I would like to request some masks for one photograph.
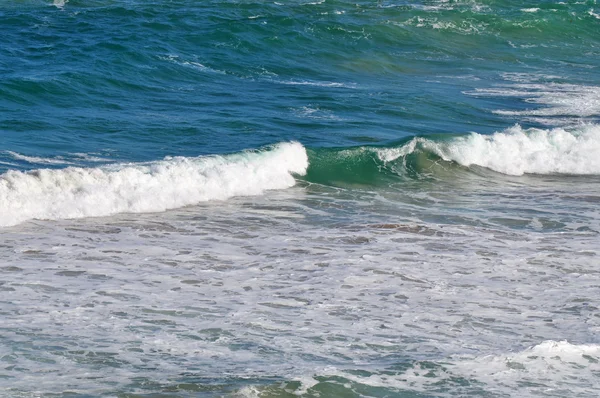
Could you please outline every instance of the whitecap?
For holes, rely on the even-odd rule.
[[[517,125],[503,131],[490,135],[473,133],[446,141],[436,141],[421,137],[417,137],[401,147],[378,149],[378,155],[381,160],[387,162],[395,160],[421,149],[432,152],[447,161],[453,161],[464,166],[476,165],[509,175],[538,174],[557,174],[600,175],[600,125],[584,125],[578,128],[567,130],[562,128],[548,129],[524,129]]]
[[[54,0],[53,3],[54,6],[58,8],[63,9],[68,1],[70,0]]]
[[[308,158],[304,147],[298,143],[281,143],[267,150],[245,152],[224,156],[207,156],[195,158],[177,157],[149,163],[118,164],[92,168],[70,167],[56,170],[42,169],[26,172],[12,170],[0,175],[0,226],[14,225],[30,219],[58,219],[103,216],[126,212],[138,213],[163,211],[211,200],[223,200],[235,196],[259,195],[266,190],[288,188],[295,184],[294,174],[304,174],[308,166]]]
[[[9,155],[14,159],[24,161],[31,164],[40,164],[57,165],[61,165],[72,164],[72,163],[60,157],[51,158],[47,158],[34,156],[29,156],[21,154],[16,152],[10,151],[5,151],[5,153]]]

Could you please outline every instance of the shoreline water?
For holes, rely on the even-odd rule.
[[[203,2],[120,0],[23,0],[0,5],[0,269],[0,397],[535,397],[596,397],[600,385],[599,251],[600,153],[600,39],[596,2],[547,3],[495,1],[354,1],[336,0],[273,2],[217,0]]]

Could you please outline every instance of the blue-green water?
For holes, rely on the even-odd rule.
[[[594,1],[299,1],[53,1],[21,0],[0,4],[0,366],[0,396],[139,396],[380,397],[527,396],[595,397],[600,387],[599,250],[600,218],[600,6]]]

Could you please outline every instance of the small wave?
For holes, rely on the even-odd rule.
[[[426,11],[432,11],[436,12],[441,11],[450,11],[454,10],[467,11],[471,11],[476,13],[481,12],[487,12],[491,9],[489,6],[481,4],[476,1],[472,0],[453,1],[443,0],[437,0],[433,1],[424,2],[427,4],[408,4],[412,9]]]
[[[501,77],[506,81],[520,83],[545,82],[550,81],[554,81],[562,79],[562,77],[557,75],[550,75],[538,73],[511,72],[510,72],[501,73]]]
[[[566,341],[556,341],[548,340],[519,352],[462,359],[450,367],[450,373],[471,380],[476,380],[488,386],[505,386],[514,389],[527,385],[529,390],[548,391],[559,391],[568,388],[573,397],[598,388],[600,384],[595,376],[600,370],[600,346],[593,344],[573,344]]]
[[[477,97],[521,98],[523,102],[536,106],[527,109],[511,110],[503,109],[492,111],[497,114],[511,116],[524,116],[543,117],[549,119],[541,119],[547,124],[554,124],[556,117],[565,116],[579,118],[588,118],[600,115],[600,87],[596,86],[571,84],[554,82],[561,77],[549,75],[540,75],[521,73],[514,73],[510,74],[503,74],[503,78],[512,83],[504,84],[493,87],[464,92],[464,94]]]
[[[0,175],[0,226],[14,225],[30,219],[58,219],[103,216],[126,212],[156,212],[191,205],[210,200],[222,200],[235,196],[259,195],[266,190],[288,188],[295,184],[294,174],[302,175],[306,172],[308,161],[305,149],[300,143],[283,143],[258,151],[250,151],[224,156],[211,156],[195,158],[175,157],[156,162],[105,166],[94,168],[70,167],[56,170],[44,169],[26,172],[12,170]]]
[[[198,62],[185,60],[179,58],[179,56],[171,54],[167,56],[162,56],[158,58],[162,60],[168,61],[180,66],[193,69],[204,72],[225,75],[226,73],[225,71],[214,69],[203,64]]]
[[[477,35],[487,33],[489,25],[488,23],[477,21],[471,19],[453,20],[446,20],[433,17],[424,17],[416,16],[400,23],[393,23],[402,26],[412,26],[418,28],[430,29],[450,32],[463,35]]]
[[[59,165],[63,165],[72,164],[72,163],[60,157],[52,158],[44,158],[40,157],[23,155],[16,152],[10,151],[6,151],[4,152],[14,159],[24,161],[31,164],[38,164]]]
[[[454,396],[458,392],[460,396],[488,396],[483,392],[495,391],[497,396],[512,396],[515,391],[520,391],[519,396],[593,396],[600,386],[597,374],[600,370],[600,346],[593,344],[573,344],[566,341],[547,340],[521,351],[479,356],[461,355],[453,355],[441,361],[429,360],[418,360],[399,364],[385,372],[374,372],[370,369],[344,369],[333,366],[314,369],[314,373],[307,372],[293,378],[293,382],[281,382],[275,385],[254,385],[241,388],[238,394],[243,397],[255,397],[269,394],[279,396],[285,393],[300,396],[327,396],[331,389],[331,385],[335,385],[340,395],[355,396],[362,392],[374,389],[388,394],[366,394],[370,396],[418,396],[422,393],[438,396]]]
[[[321,109],[318,107],[305,106],[298,109],[294,109],[293,111],[295,115],[301,118],[305,118],[317,120],[342,121],[343,119],[335,115],[332,111],[328,110]]]
[[[70,0],[54,0],[53,3],[54,6],[58,8],[63,9],[68,1]]]
[[[111,162],[111,159],[100,157],[96,154],[78,153],[68,153],[63,155],[59,155],[51,157],[30,156],[12,151],[0,151],[0,154],[4,154],[8,158],[27,163],[34,166],[60,167],[61,166],[79,166],[94,163],[107,163]],[[11,162],[0,162],[0,163],[16,167],[21,166],[17,163]]]
[[[325,81],[296,80],[290,80],[286,81],[278,80],[272,80],[275,82],[281,84],[287,85],[310,86],[324,87],[335,88],[348,88],[352,89],[356,88],[356,84],[350,83],[329,82]]]
[[[87,162],[94,163],[99,163],[110,162],[110,159],[98,156],[94,154],[82,153],[71,153],[70,155],[74,157],[75,159]]]
[[[4,161],[0,160],[0,165],[2,165],[12,167],[18,167],[19,165],[15,163],[9,162]]]
[[[549,130],[539,129],[524,129],[517,125],[504,131],[489,135],[473,133],[446,141],[436,141],[421,137],[415,138],[400,148],[384,148],[377,150],[381,161],[390,162],[420,150],[428,151],[447,161],[452,161],[464,166],[476,165],[509,175],[538,174],[563,174],[596,175],[600,174],[600,125],[586,125],[571,131],[559,128]]]
[[[600,14],[596,13],[591,9],[588,11],[588,15],[592,16],[597,19],[600,19]]]

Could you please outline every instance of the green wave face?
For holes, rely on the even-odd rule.
[[[383,164],[377,157],[373,149],[366,147],[354,147],[356,148],[336,149],[312,149],[308,151],[309,159],[309,166],[305,178],[308,182],[337,186],[364,185],[373,185],[386,176],[382,171]]]
[[[522,128],[518,125],[491,135],[473,133],[465,135],[416,137],[399,143],[383,147],[358,147],[342,149],[322,149],[309,151],[309,166],[306,177],[309,182],[338,186],[367,185],[382,185],[401,180],[421,180],[426,179],[445,180],[476,174],[495,181],[500,175],[521,176],[526,174],[547,175],[581,175],[600,176],[600,163],[597,156],[600,145],[600,127],[594,123],[569,129],[557,128],[552,129]]]
[[[375,187],[388,185],[395,182],[413,180],[421,180],[425,178],[441,178],[449,170],[457,171],[464,168],[454,162],[443,160],[440,156],[421,145],[418,139],[413,139],[401,144],[384,147],[374,147],[364,146],[349,148],[308,149],[309,165],[304,179],[309,182],[340,187],[367,186]]]

